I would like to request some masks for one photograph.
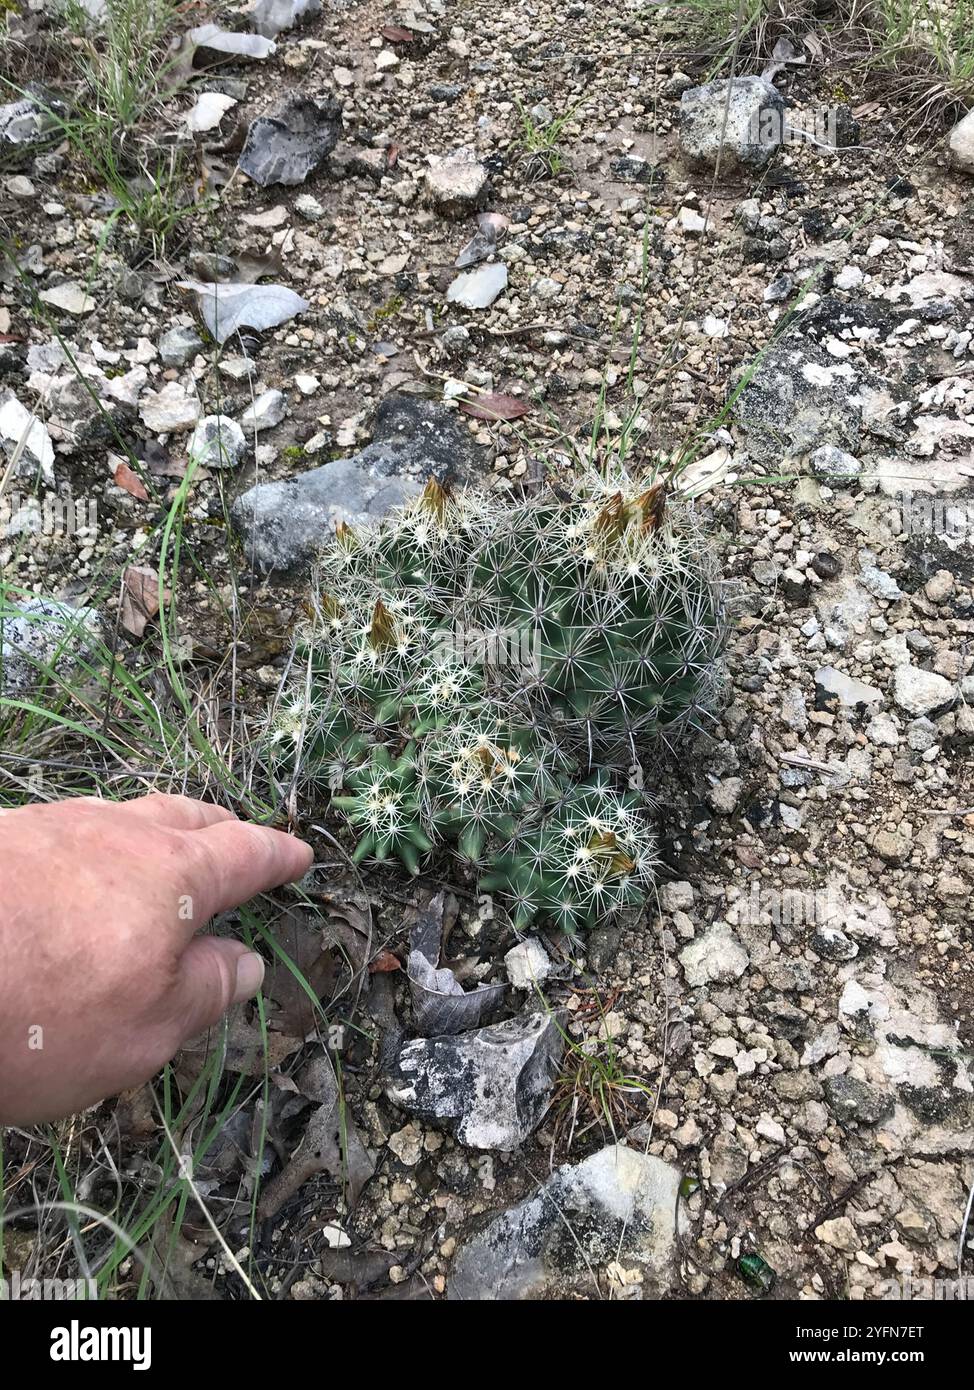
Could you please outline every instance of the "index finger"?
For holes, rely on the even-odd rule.
[[[304,841],[268,827],[233,820],[221,822],[188,834],[184,838],[196,902],[194,915],[197,927],[207,918],[241,905],[258,894],[303,877],[313,863],[313,850]]]

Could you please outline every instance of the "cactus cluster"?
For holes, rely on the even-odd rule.
[[[631,772],[715,702],[725,625],[715,564],[689,508],[659,484],[642,487],[621,472],[583,476],[564,494],[510,503],[472,490],[450,495],[433,481],[416,501],[367,531],[341,526],[320,560],[313,607],[271,736],[280,778],[296,775],[330,791],[357,838],[356,861],[398,859],[413,874],[440,844],[480,871],[483,888],[506,894],[517,926],[542,917],[573,931],[642,901],[655,865],[646,796],[632,793]]]

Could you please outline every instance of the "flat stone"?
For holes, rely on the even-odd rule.
[[[251,124],[238,163],[241,170],[262,188],[274,185],[294,186],[303,183],[308,176],[318,170],[336,145],[342,130],[342,104],[329,95],[318,100],[295,97],[274,115],[257,117]]]
[[[470,309],[480,309],[488,307],[506,288],[508,281],[508,270],[505,264],[498,262],[483,264],[456,277],[447,290],[447,300]]]
[[[17,399],[13,392],[9,390],[0,395],[0,448],[7,458],[11,458],[23,442],[23,448],[15,474],[21,476],[33,474],[39,470],[45,482],[54,484],[54,448],[49,432],[42,422]]]
[[[882,699],[882,692],[875,687],[867,684],[831,666],[819,667],[815,672],[815,684],[825,695],[835,697],[840,705],[847,707],[853,707],[859,704],[869,704]]]
[[[443,481],[471,481],[476,471],[476,448],[454,413],[439,405],[406,395],[389,395],[378,406],[373,442],[357,453],[286,479],[260,484],[240,495],[233,504],[231,516],[247,543],[246,548],[256,568],[265,573],[306,568],[322,546],[328,543],[339,521],[358,527],[380,519],[391,509],[418,495],[431,476]]]
[[[50,666],[62,673],[69,670],[76,661],[91,656],[91,643],[101,636],[100,617],[94,609],[74,606],[56,599],[32,596],[28,598],[0,600],[0,695],[9,698],[20,698],[32,692],[47,679],[43,666]]]
[[[713,983],[732,983],[743,975],[749,964],[748,952],[726,926],[718,924],[683,949],[678,956],[689,986],[694,988]]]
[[[204,133],[219,127],[224,117],[238,102],[235,98],[217,92],[205,92],[200,94],[194,106],[186,115],[187,126],[192,133]]]
[[[0,146],[24,147],[40,143],[59,129],[57,117],[67,115],[67,108],[65,103],[50,93],[35,86],[29,89],[27,95],[16,101],[0,106]]]
[[[603,1298],[607,1287],[615,1287],[621,1296],[651,1299],[665,1297],[676,1283],[678,1198],[681,1171],[662,1160],[621,1144],[611,1145],[578,1164],[564,1164],[529,1199],[501,1213],[456,1253],[448,1285],[448,1299],[469,1301],[552,1300],[582,1296]]]
[[[193,428],[199,420],[201,409],[198,397],[189,393],[179,382],[168,382],[157,391],[148,393],[143,397],[140,407],[140,417],[148,429],[155,433],[179,433]]]
[[[513,1151],[533,1132],[547,1111],[564,1047],[562,1024],[554,1013],[534,1011],[506,1021],[454,1035],[414,1039],[405,1043],[389,1069],[386,1087],[391,1102],[422,1118],[450,1124],[458,1142],[474,1149]]]
[[[82,316],[93,311],[96,306],[94,299],[87,295],[81,286],[73,281],[67,281],[54,287],[40,292],[39,299],[43,302],[74,316]]]

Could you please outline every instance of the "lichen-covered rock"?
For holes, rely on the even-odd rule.
[[[688,89],[681,98],[679,118],[679,139],[684,158],[694,167],[712,170],[719,166],[720,172],[727,175],[764,168],[783,141],[785,101],[775,87],[761,77],[749,76],[717,81]]]
[[[455,1258],[448,1286],[449,1299],[472,1301],[557,1299],[567,1297],[605,1298],[608,1287],[618,1296],[655,1299],[667,1295],[676,1271],[679,1170],[663,1160],[620,1144],[609,1146],[580,1163],[562,1165],[532,1197],[494,1217],[485,1228],[462,1247]]]
[[[898,707],[913,716],[926,716],[953,703],[956,697],[956,689],[944,676],[906,663],[895,668],[893,682],[893,696]]]
[[[688,985],[694,988],[711,983],[730,983],[739,978],[747,968],[749,963],[748,953],[740,941],[724,926],[717,925],[682,950],[679,958],[684,970]]]
[[[230,417],[218,415],[204,417],[192,432],[187,445],[187,452],[191,462],[209,469],[219,469],[235,467],[240,461],[246,449],[246,438],[240,425]]]
[[[497,1024],[456,1035],[417,1039],[406,1042],[390,1068],[386,1092],[395,1104],[426,1119],[450,1123],[459,1142],[475,1149],[510,1151],[518,1147],[535,1129],[548,1109],[564,1046],[563,1026],[554,1014],[534,1011]]]
[[[73,663],[90,655],[91,645],[101,634],[100,617],[94,609],[74,606],[64,601],[44,597],[33,596],[22,599],[0,600],[0,696],[19,699],[37,689],[47,678],[45,666],[57,672],[66,671]]]
[[[428,156],[429,167],[425,173],[425,196],[428,203],[444,216],[452,218],[463,218],[483,209],[486,203],[489,182],[486,168],[469,151],[462,150],[443,156]]]
[[[245,539],[247,554],[260,572],[289,571],[307,567],[341,521],[353,526],[380,519],[392,508],[418,495],[431,476],[442,482],[473,477],[475,448],[454,414],[443,407],[408,396],[388,396],[378,408],[373,442],[359,452],[282,480],[259,484],[237,497],[231,516]]]

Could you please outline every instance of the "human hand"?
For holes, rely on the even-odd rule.
[[[223,808],[182,797],[154,794],[120,804],[86,798],[0,811],[0,1123],[26,1124],[67,1115],[150,1078],[187,1040],[209,1028],[232,1005],[257,993],[263,977],[262,959],[237,940],[197,935],[213,915],[236,907],[258,893],[302,877],[313,861],[310,846],[281,832],[241,822]]]

